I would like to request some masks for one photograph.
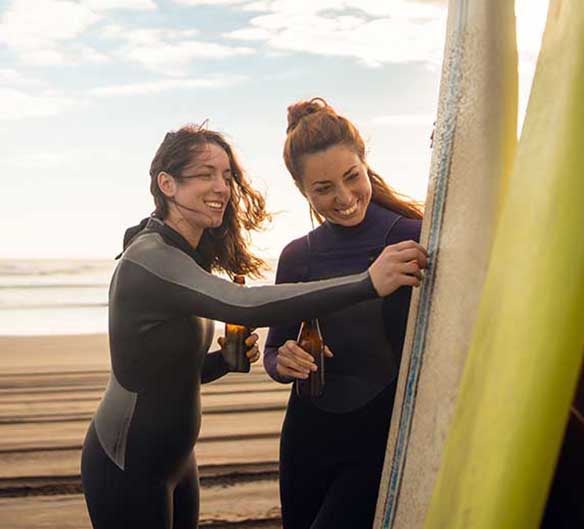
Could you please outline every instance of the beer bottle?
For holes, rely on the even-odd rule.
[[[310,371],[307,379],[296,379],[296,385],[297,394],[301,397],[308,398],[315,398],[323,395],[325,381],[324,368],[324,344],[320,329],[318,319],[303,321],[297,341],[300,347],[313,356],[318,371]]]
[[[245,340],[251,335],[250,330],[246,327],[241,325],[225,323],[225,338],[224,345],[222,349],[222,355],[231,372],[249,372],[251,368],[249,360],[246,355],[247,347]],[[243,275],[235,275],[233,281],[238,284],[243,286],[245,283],[245,279]]]

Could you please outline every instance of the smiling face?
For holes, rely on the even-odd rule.
[[[339,144],[319,152],[302,156],[302,175],[300,185],[303,192],[316,212],[330,222],[348,227],[357,225],[362,222],[371,199],[372,189],[365,164],[349,145]]]
[[[207,143],[196,151],[191,160],[178,175],[169,175],[162,171],[159,176],[159,187],[167,197],[172,206],[170,212],[171,221],[177,222],[176,216],[182,221],[186,221],[192,230],[202,233],[205,229],[219,227],[222,223],[225,211],[231,197],[232,170],[229,158],[224,149],[214,143]]]

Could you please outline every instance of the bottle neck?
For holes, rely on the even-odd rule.
[[[321,336],[319,323],[317,319],[316,318],[309,320],[305,320],[303,323],[303,328],[304,332],[308,333],[313,334],[319,337]]]

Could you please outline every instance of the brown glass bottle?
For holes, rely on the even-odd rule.
[[[318,319],[303,321],[300,331],[297,342],[306,351],[313,356],[318,371],[311,371],[306,379],[297,379],[296,384],[296,391],[299,396],[305,398],[317,398],[323,394],[325,382],[324,363],[324,342],[320,330]]]
[[[251,368],[249,360],[246,355],[248,347],[244,342],[250,335],[250,330],[244,326],[236,324],[225,323],[225,338],[224,345],[222,349],[222,354],[224,359],[228,366],[230,371],[235,372],[249,372]],[[245,283],[245,278],[241,275],[235,275],[233,281],[238,284],[243,286]]]

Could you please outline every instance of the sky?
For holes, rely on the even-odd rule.
[[[0,258],[111,258],[119,252],[124,229],[148,215],[153,209],[148,173],[150,162],[166,131],[209,119],[208,127],[227,134],[255,186],[266,194],[268,207],[275,215],[270,229],[253,237],[253,247],[265,257],[277,257],[283,245],[311,229],[307,205],[292,183],[282,159],[288,104],[320,95],[358,126],[368,145],[368,161],[396,190],[421,200],[425,198],[430,160],[429,138],[436,111],[448,2],[444,0],[0,0],[0,198]],[[525,109],[545,21],[548,0],[516,0],[520,65],[520,108]]]

